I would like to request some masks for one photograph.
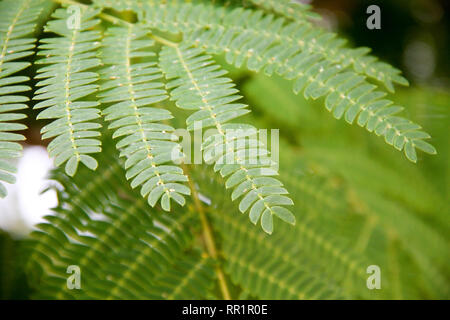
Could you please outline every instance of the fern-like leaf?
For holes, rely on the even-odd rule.
[[[245,64],[251,70],[257,71],[261,70],[270,75],[275,72],[287,79],[294,81],[294,93],[304,92],[305,98],[314,98],[326,97],[326,106],[338,120],[344,115],[347,122],[352,123],[357,119],[357,123],[371,132],[384,137],[387,143],[404,152],[407,158],[413,162],[417,161],[416,149],[432,154],[436,153],[435,148],[426,141],[430,136],[421,130],[420,126],[402,117],[396,116],[403,108],[391,106],[392,102],[383,98],[385,94],[381,91],[375,91],[376,86],[366,81],[365,76],[380,81],[391,91],[395,91],[392,83],[407,84],[406,80],[400,76],[400,71],[385,63],[380,62],[374,57],[366,55],[370,51],[366,48],[351,49],[343,47],[345,41],[331,34],[302,21],[288,23],[282,18],[275,19],[270,15],[265,15],[260,11],[240,8],[230,11],[210,5],[196,5],[180,3],[159,4],[136,1],[132,3],[119,1],[116,5],[119,10],[131,9],[139,14],[139,18],[144,25],[175,33],[183,33],[185,42],[194,44],[216,54],[224,53],[228,63],[240,67]],[[96,0],[96,5],[103,7],[111,7],[111,2],[107,0]],[[349,65],[354,70],[348,70]]]
[[[290,0],[250,0],[255,6],[260,7],[270,12],[272,11],[281,15],[289,19],[296,20],[315,19],[319,19],[320,15],[312,11],[312,5],[303,3]]]
[[[155,278],[153,287],[150,293],[150,297],[154,299],[178,300],[189,299],[196,299],[213,298],[210,292],[214,285],[215,275],[213,267],[213,260],[204,255],[196,252],[190,256],[185,257],[174,266]]]
[[[40,284],[37,298],[52,299],[138,299],[155,298],[155,287],[162,284],[158,279],[161,274],[176,273],[179,263],[184,263],[187,250],[191,247],[194,238],[189,228],[183,227],[192,223],[195,216],[188,212],[171,216],[150,208],[145,200],[127,186],[124,171],[120,164],[120,159],[114,156],[113,141],[107,140],[104,145],[105,151],[98,157],[99,167],[93,179],[91,171],[81,167],[75,178],[70,178],[58,170],[51,175],[62,185],[58,192],[59,204],[54,210],[55,215],[45,217],[46,221],[37,226],[38,230],[33,232],[27,248],[31,249],[28,266],[36,279]],[[82,273],[82,290],[71,290],[67,288],[67,268],[70,264],[79,266]],[[180,294],[196,286],[203,275],[193,271],[196,281],[186,284]],[[202,261],[201,257],[195,255],[189,258],[189,263]],[[212,269],[208,264],[198,270],[205,274],[205,268]],[[166,290],[172,289],[165,285]],[[185,299],[190,297],[184,294]]]
[[[2,182],[13,183],[15,182],[14,174],[16,170],[15,166],[10,163],[11,159],[19,157],[22,149],[21,145],[17,142],[25,139],[23,135],[11,132],[23,130],[27,127],[23,124],[11,122],[25,118],[25,114],[17,113],[17,111],[27,108],[26,102],[29,98],[20,94],[31,89],[30,87],[22,84],[30,79],[25,76],[12,76],[16,73],[28,67],[31,63],[22,61],[16,61],[33,54],[35,45],[35,39],[31,35],[34,31],[36,27],[38,18],[42,10],[42,1],[38,0],[8,0],[0,2],[0,10],[1,14],[0,23],[0,197],[5,197],[7,193],[6,189]]]
[[[46,108],[38,114],[38,119],[57,119],[41,129],[43,139],[54,138],[49,144],[48,149],[50,156],[55,158],[56,167],[66,163],[65,168],[67,174],[72,176],[76,173],[79,161],[92,170],[96,169],[98,165],[96,160],[88,154],[101,152],[100,140],[96,139],[100,134],[97,129],[102,126],[94,121],[100,117],[100,109],[94,108],[100,104],[94,100],[89,100],[85,97],[96,92],[98,88],[97,84],[98,74],[90,70],[100,65],[100,61],[96,56],[96,50],[100,45],[100,31],[92,30],[100,21],[95,18],[99,11],[82,7],[80,11],[80,25],[69,29],[68,22],[70,15],[66,9],[57,9],[53,15],[54,20],[48,22],[44,31],[56,33],[59,37],[49,38],[40,40],[38,55],[45,57],[35,63],[48,65],[39,69],[36,78],[41,80],[36,84],[42,88],[36,90],[34,99],[43,101],[36,104],[35,109]]]
[[[200,48],[191,48],[185,44],[174,47],[163,47],[160,57],[160,63],[167,79],[172,80],[166,85],[171,91],[171,99],[176,100],[177,106],[183,109],[198,110],[187,119],[188,129],[194,129],[197,122],[200,128],[214,127],[218,132],[203,142],[204,157],[206,162],[215,161],[214,171],[219,171],[223,177],[227,177],[226,188],[234,188],[233,200],[243,196],[239,206],[240,211],[244,213],[250,209],[249,219],[255,224],[261,219],[261,224],[264,231],[270,234],[273,230],[273,214],[288,223],[295,224],[295,219],[292,213],[282,206],[293,204],[292,200],[286,196],[287,190],[283,188],[280,181],[272,177],[279,174],[273,168],[273,164],[267,156],[268,152],[265,148],[258,147],[258,141],[252,145],[252,134],[257,131],[254,127],[227,122],[249,112],[244,104],[233,103],[240,98],[230,78],[222,77],[226,72],[212,62],[209,56],[204,54]],[[227,163],[227,159],[231,159],[231,163]]]
[[[402,117],[396,116],[403,109],[397,106],[393,107],[391,100],[381,99],[386,95],[381,91],[375,91],[376,86],[366,81],[366,76],[382,81],[393,92],[393,81],[406,84],[403,78],[398,75],[399,71],[386,64],[377,62],[374,57],[366,56],[367,50],[342,48],[343,42],[333,34],[329,34],[307,24],[290,23],[286,24],[281,18],[275,19],[271,16],[264,16],[259,12],[240,8],[228,13],[210,6],[181,4],[169,5],[147,5],[136,2],[135,7],[145,11],[141,18],[146,25],[167,31],[184,33],[186,43],[193,43],[217,54],[225,53],[226,61],[240,68],[247,61],[247,68],[257,71],[263,69],[269,75],[276,72],[285,78],[294,81],[294,93],[304,92],[305,98],[315,99],[326,96],[326,108],[333,112],[334,117],[339,119],[345,115],[347,123],[353,123],[357,119],[357,123],[368,130],[384,137],[387,143],[404,152],[407,158],[413,162],[417,161],[416,149],[432,154],[436,153],[435,148],[424,140],[431,137],[422,131],[420,126]],[[347,70],[349,65],[353,65],[354,70]]]
[[[400,75],[400,71],[386,63],[378,61],[376,57],[366,55],[370,52],[370,48],[344,48],[346,41],[336,37],[336,34],[328,32],[314,26],[305,18],[292,21],[270,15],[265,15],[263,11],[239,8],[231,10],[209,4],[195,4],[176,1],[164,4],[137,0],[132,2],[127,1],[95,0],[95,5],[102,7],[109,7],[119,10],[133,10],[138,14],[141,22],[151,27],[175,33],[181,32],[187,36],[192,33],[208,31],[209,36],[214,37],[214,41],[205,36],[193,38],[202,46],[212,52],[226,53],[229,60],[240,66],[247,58],[251,58],[248,64],[249,69],[257,69],[269,64],[265,71],[270,74],[280,65],[284,65],[289,57],[302,52],[306,52],[312,55],[318,55],[320,58],[335,64],[339,64],[344,68],[350,66],[358,73],[383,83],[390,91],[394,91],[393,83],[408,85],[407,80]]]
[[[183,206],[185,202],[184,195],[190,195],[190,188],[180,183],[188,180],[180,167],[169,163],[183,158],[177,136],[173,133],[174,128],[161,122],[166,121],[172,118],[171,113],[165,109],[149,107],[168,98],[163,82],[157,80],[164,77],[155,62],[138,60],[156,55],[148,49],[154,45],[154,41],[148,38],[144,30],[131,26],[127,28],[109,28],[103,43],[102,62],[109,66],[101,72],[102,78],[107,79],[101,86],[100,103],[114,103],[103,111],[106,120],[111,122],[109,128],[114,130],[114,138],[122,138],[116,145],[126,159],[127,179],[133,179],[131,183],[132,187],[142,186],[141,191],[142,196],[148,196],[148,201],[151,206],[155,205],[160,198],[163,210],[170,211],[170,198]]]

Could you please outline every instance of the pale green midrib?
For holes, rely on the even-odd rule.
[[[65,109],[67,118],[67,122],[69,126],[69,132],[71,144],[74,151],[74,155],[76,156],[78,163],[80,160],[80,154],[78,150],[78,147],[75,141],[74,130],[73,124],[71,121],[72,115],[71,111],[70,90],[70,75],[72,67],[71,66],[77,39],[78,34],[78,30],[74,29],[72,33],[71,43],[69,47],[67,64],[66,69],[64,86],[65,94]]]
[[[151,151],[151,147],[145,135],[144,129],[143,129],[141,116],[138,109],[136,105],[134,86],[132,79],[130,66],[131,62],[130,54],[130,50],[131,34],[132,28],[131,25],[128,29],[128,34],[126,42],[126,60],[125,62],[126,66],[128,90],[132,102],[137,125],[139,126],[139,131],[141,135],[142,140],[146,146],[147,158],[150,159],[155,174],[158,178],[158,185],[162,185],[165,192],[170,199],[170,192],[165,183],[162,179],[160,174],[154,161],[154,156]]]
[[[200,96],[205,107],[210,113],[211,118],[214,119],[214,123],[220,135],[223,137],[225,146],[229,142],[225,133],[222,128],[220,123],[216,119],[212,109],[208,101],[205,97],[206,96],[201,89],[195,80],[186,62],[183,57],[182,52],[177,45],[175,48],[180,61],[196,91],[197,91]],[[254,183],[252,178],[248,174],[248,169],[241,164],[240,165],[240,170],[246,172],[245,178],[252,184],[251,186],[252,190],[249,192],[253,191],[257,194],[258,198],[263,201],[265,208],[269,210],[272,215],[274,214],[273,210],[264,198],[261,193],[257,192],[257,187]],[[234,161],[238,164],[240,159],[234,153]]]

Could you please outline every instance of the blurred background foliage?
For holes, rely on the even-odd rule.
[[[353,45],[371,47],[375,55],[401,69],[412,84],[409,88],[399,88],[390,98],[406,108],[405,116],[421,124],[433,137],[432,142],[438,151],[437,157],[421,154],[417,164],[412,164],[394,149],[365,130],[334,119],[319,102],[308,102],[292,93],[291,83],[281,79],[234,69],[226,65],[253,112],[246,118],[261,128],[281,128],[280,165],[283,180],[289,188],[292,184],[298,184],[293,177],[303,182],[294,189],[303,191],[292,194],[301,214],[297,219],[299,224],[310,222],[333,231],[333,237],[352,249],[389,272],[383,283],[391,289],[386,298],[449,298],[450,273],[448,268],[450,232],[449,217],[449,119],[450,85],[448,56],[450,36],[449,2],[445,0],[338,0],[316,0],[312,3],[323,17],[322,26],[346,36]],[[5,232],[0,232],[0,299],[24,299],[30,296],[19,253],[22,240],[13,238]],[[366,7],[371,4],[379,4],[382,14],[382,30],[368,30],[366,26]],[[42,144],[39,135],[41,124],[34,121],[36,115],[29,110],[27,138],[30,144]],[[231,235],[222,234],[224,251],[231,250],[233,246]],[[220,211],[234,210],[227,196],[221,204]],[[283,235],[281,224],[270,242]],[[206,181],[203,190],[215,190]],[[334,273],[330,264],[325,273]],[[250,228],[248,221],[242,221],[243,225]],[[246,218],[233,214],[237,219]]]

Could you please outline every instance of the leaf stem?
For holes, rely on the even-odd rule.
[[[212,230],[210,226],[203,207],[199,199],[198,194],[191,178],[185,165],[183,165],[183,170],[185,174],[189,177],[188,182],[192,193],[192,197],[194,200],[194,204],[196,208],[199,213],[202,225],[203,231],[203,236],[207,252],[210,257],[216,260],[219,258],[218,252],[216,246],[214,239]],[[218,264],[215,268],[218,278],[220,289],[225,300],[231,300],[231,296],[228,288],[224,273]]]
[[[173,42],[165,38],[158,36],[154,34],[150,34],[150,37],[156,41],[164,45],[176,48],[177,46],[178,48],[178,43]]]
[[[122,25],[128,27],[133,26],[134,24],[122,19],[112,15],[104,13],[100,13],[98,16],[102,19],[106,21],[108,21],[115,25]],[[172,47],[176,47],[179,45],[175,42],[173,42],[165,38],[152,34],[148,35],[156,41],[164,45]],[[78,5],[85,8],[89,7],[88,5],[71,0],[52,0],[57,3],[64,4]]]

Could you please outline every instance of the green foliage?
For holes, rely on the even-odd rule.
[[[313,7],[311,5],[293,1],[287,0],[251,0],[249,1],[257,7],[260,7],[268,11],[276,13],[290,19],[295,20],[299,20],[304,21],[308,19],[320,19],[320,15],[312,11]]]
[[[156,279],[158,276],[174,274],[180,268],[186,268],[184,264],[201,264],[197,270],[192,270],[192,282],[179,289],[173,288],[173,296],[178,297],[184,293],[184,299],[190,296],[185,290],[201,290],[196,281],[196,277],[209,276],[207,261],[194,251],[189,255],[185,250],[191,246],[194,239],[191,230],[183,226],[195,223],[196,218],[192,213],[168,215],[161,212],[150,216],[148,212],[148,203],[128,186],[124,176],[124,172],[117,157],[109,158],[115,152],[109,139],[100,160],[99,172],[94,179],[90,179],[89,171],[83,169],[73,180],[58,172],[55,177],[65,188],[58,193],[59,205],[54,211],[59,214],[47,217],[47,223],[39,225],[40,232],[34,233],[32,237],[39,240],[33,247],[29,260],[31,269],[44,285],[38,292],[39,298],[79,298],[102,299],[112,298],[121,299],[155,298],[156,294],[163,295],[163,290],[155,292],[155,285],[166,286],[164,281],[170,281],[168,277],[160,280]],[[66,283],[66,270],[68,265],[78,265],[83,271],[83,291],[67,290]]]
[[[343,41],[313,25],[307,19],[310,8],[306,6],[272,2],[264,3],[263,7],[288,16],[302,12],[300,21],[291,21],[265,14],[258,10],[238,8],[232,10],[212,5],[192,4],[179,1],[165,3],[136,1],[132,2],[96,0],[93,5],[100,8],[111,7],[120,10],[134,10],[138,15],[140,30],[136,29],[124,40],[122,52],[108,44],[125,31],[117,27],[105,32],[103,63],[96,55],[102,36],[96,25],[101,21],[95,18],[101,11],[82,5],[80,27],[69,28],[70,13],[64,9],[57,9],[44,30],[60,36],[42,39],[37,55],[46,56],[35,63],[47,65],[39,70],[36,79],[42,79],[36,85],[34,100],[42,100],[35,108],[47,108],[39,114],[38,119],[57,119],[42,129],[43,138],[54,138],[48,148],[57,166],[65,164],[66,173],[72,176],[76,173],[80,161],[94,171],[97,167],[97,161],[90,155],[101,151],[98,135],[100,112],[99,103],[119,102],[104,111],[106,121],[115,120],[108,128],[117,130],[116,137],[128,134],[117,146],[128,159],[129,178],[137,176],[133,181],[133,186],[142,185],[142,196],[149,196],[149,203],[154,206],[160,198],[165,210],[170,210],[170,198],[183,205],[188,191],[180,183],[186,179],[179,168],[170,165],[157,170],[149,168],[174,159],[169,149],[177,147],[167,141],[174,139],[171,128],[149,122],[167,120],[172,116],[161,110],[158,116],[145,114],[142,104],[154,104],[164,100],[165,92],[158,88],[159,83],[151,82],[158,72],[151,65],[138,64],[138,68],[151,68],[147,71],[135,70],[131,73],[133,62],[154,54],[141,51],[153,46],[147,35],[149,27],[183,34],[185,43],[191,46],[199,46],[215,54],[224,53],[227,62],[239,67],[245,64],[250,70],[263,71],[270,76],[275,72],[294,83],[294,93],[303,91],[305,98],[325,98],[325,106],[338,119],[344,117],[349,124],[355,122],[368,130],[384,137],[387,143],[404,152],[410,161],[417,162],[416,148],[431,154],[437,153],[435,148],[423,140],[431,137],[418,125],[397,115],[403,108],[384,98],[385,92],[375,90],[377,86],[365,80],[366,76],[381,82],[392,92],[394,83],[407,84],[396,69],[367,55],[367,49],[345,49]],[[103,86],[110,91],[98,93],[99,102],[92,95],[98,91],[98,66],[102,63],[111,64],[118,55],[124,55],[125,71],[103,70],[100,76],[110,78]],[[278,208],[267,213],[257,211],[253,214],[255,223],[261,214],[267,231],[271,230],[272,216],[275,212],[290,222],[294,222],[288,211]],[[239,104],[223,107],[229,110],[219,116],[228,120],[247,112]],[[125,25],[131,33],[132,24],[108,15],[108,20]],[[207,77],[208,67],[199,65],[199,75]],[[3,125],[6,129],[17,130],[24,128],[18,124]],[[188,119],[189,128],[204,110]],[[13,177],[7,172],[2,179],[13,183]],[[277,196],[274,202],[287,204],[283,197]],[[9,165],[2,164],[2,170],[13,171]],[[141,133],[129,134],[137,125]],[[12,141],[21,137],[6,133]],[[111,89],[116,83],[125,87]],[[165,48],[170,41],[161,40]],[[8,156],[13,150],[7,149],[4,153]],[[229,90],[229,84],[221,84]],[[157,150],[149,151],[157,144]],[[125,119],[117,119],[126,115]]]
[[[141,9],[145,25],[174,33],[183,32],[187,42],[200,46],[215,54],[224,53],[228,63],[241,67],[246,63],[247,68],[253,71],[263,71],[270,76],[275,72],[287,79],[294,81],[294,93],[304,92],[305,99],[326,97],[325,106],[338,119],[343,117],[350,125],[354,122],[379,136],[383,136],[386,142],[402,152],[413,162],[417,161],[416,148],[431,154],[437,153],[433,147],[423,140],[431,137],[426,133],[421,131],[419,125],[397,115],[404,108],[397,106],[392,106],[393,102],[384,98],[385,92],[375,90],[377,86],[365,81],[365,77],[376,79],[385,85],[390,91],[394,91],[393,82],[406,85],[407,81],[399,75],[400,71],[366,54],[371,50],[366,48],[350,49],[343,47],[344,41],[333,34],[325,32],[308,23],[296,22],[287,23],[281,18],[274,19],[273,16],[264,16],[260,11],[237,9],[228,12],[213,6],[184,4],[164,5],[150,5],[145,2],[136,7]],[[98,0],[99,5],[109,5]],[[349,65],[354,70],[348,70]]]
[[[288,193],[280,181],[272,177],[278,175],[277,170],[273,168],[273,163],[267,156],[268,152],[254,136],[256,131],[255,127],[232,123],[225,123],[249,112],[245,104],[233,103],[240,98],[230,78],[221,77],[226,72],[212,62],[210,56],[204,55],[201,49],[193,48],[183,44],[174,48],[166,47],[160,56],[161,66],[168,80],[167,87],[172,89],[171,98],[176,101],[176,105],[181,108],[198,110],[186,119],[187,127],[190,131],[197,125],[203,128],[214,127],[218,132],[210,136],[203,142],[202,147],[205,162],[215,162],[214,171],[220,171],[221,177],[228,177],[225,184],[226,188],[233,188],[232,201],[243,196],[238,209],[244,214],[248,209],[251,222],[255,224],[261,219],[261,225],[264,231],[270,234],[273,232],[273,215],[291,224],[295,224],[295,216],[281,205],[293,205],[292,200],[284,195]],[[242,143],[236,143],[237,139],[248,138]],[[227,130],[233,130],[230,134]]]
[[[206,1],[124,1],[94,0],[92,5],[77,4],[81,14],[80,27],[69,28],[67,23],[74,13],[64,7],[73,1],[61,1],[63,7],[53,10],[50,2],[41,0],[4,1],[0,5],[0,181],[14,182],[14,168],[5,160],[19,155],[21,135],[11,132],[25,128],[14,121],[24,117],[14,111],[26,108],[24,92],[33,89],[36,109],[43,109],[37,118],[52,120],[42,128],[42,139],[53,138],[47,148],[57,167],[52,176],[57,183],[58,205],[27,241],[29,279],[37,298],[126,299],[192,299],[241,298],[283,299],[377,298],[448,298],[448,227],[445,191],[430,182],[431,168],[447,169],[441,160],[430,160],[415,166],[396,156],[380,142],[349,125],[354,123],[379,136],[415,163],[421,155],[416,150],[435,155],[436,149],[425,140],[432,138],[419,125],[399,115],[403,108],[392,101],[380,84],[393,94],[395,84],[408,85],[398,70],[368,54],[371,49],[346,47],[344,40],[312,23],[317,17],[310,6],[281,1],[251,0],[245,9],[238,0],[228,7]],[[214,166],[179,164],[185,156],[174,127],[181,122],[186,129],[216,129],[201,144],[204,161]],[[258,128],[281,127],[280,164],[273,161],[266,146],[254,136]],[[383,269],[383,290],[370,291],[366,288],[366,268],[374,263]],[[78,265],[82,271],[82,290],[67,289],[67,266]],[[435,122],[425,123],[435,133],[440,151],[447,152],[446,128],[438,130]],[[33,87],[24,84],[30,80],[20,72],[31,64],[38,66]],[[31,29],[46,22],[35,53]],[[321,105],[343,122],[336,122],[314,105]],[[0,184],[0,196],[5,196],[5,188]],[[53,11],[50,20],[43,14]],[[294,96],[302,91],[304,99]]]
[[[38,54],[45,57],[35,63],[47,65],[39,69],[35,79],[45,79],[40,81],[35,85],[40,88],[35,91],[34,99],[43,101],[35,104],[34,109],[46,108],[38,114],[38,119],[56,119],[41,130],[43,139],[54,138],[48,146],[50,156],[55,158],[55,165],[59,166],[65,163],[65,172],[72,177],[76,172],[80,161],[94,171],[97,167],[97,161],[89,154],[101,152],[100,140],[96,139],[100,134],[97,130],[102,126],[97,122],[93,121],[100,117],[99,102],[92,100],[82,99],[98,90],[97,80],[99,75],[91,70],[101,64],[100,60],[96,57],[96,50],[99,46],[100,32],[96,30],[92,30],[100,21],[94,18],[99,11],[85,9],[81,14],[79,28],[68,29],[67,22],[70,15],[66,9],[57,9],[52,16],[55,20],[48,21],[45,31],[56,33],[58,37],[41,39]]]
[[[183,206],[185,202],[183,195],[190,195],[190,189],[179,183],[188,180],[180,167],[172,165],[162,165],[165,163],[182,159],[181,146],[177,143],[178,137],[173,134],[174,128],[161,122],[168,120],[173,117],[168,110],[146,106],[156,104],[166,99],[167,95],[162,82],[156,82],[163,77],[155,62],[142,62],[135,65],[132,60],[156,55],[152,52],[148,52],[148,48],[154,46],[154,41],[146,38],[146,32],[131,26],[127,28],[110,28],[104,40],[103,63],[112,65],[103,70],[102,75],[104,79],[108,79],[101,87],[102,93],[98,94],[101,103],[117,102],[104,110],[105,120],[110,121],[109,129],[114,129],[114,138],[126,136],[118,142],[117,147],[121,151],[121,155],[127,158],[125,165],[127,172],[127,179],[133,178],[131,184],[132,188],[142,185],[141,193],[144,197],[148,195],[148,203],[153,207],[160,198],[163,210],[170,211],[170,198],[174,200]]]
[[[15,179],[14,174],[16,169],[8,160],[19,157],[22,147],[17,141],[21,141],[25,139],[23,135],[12,132],[26,129],[24,125],[13,121],[19,120],[25,118],[25,115],[16,112],[27,108],[25,102],[30,100],[22,93],[31,89],[30,87],[21,83],[27,82],[29,78],[25,76],[14,76],[14,74],[30,66],[29,62],[22,61],[24,57],[32,55],[35,41],[33,34],[38,22],[38,19],[44,8],[43,1],[21,0],[17,1],[13,0],[9,0],[0,2],[0,10],[2,17],[0,21],[0,197],[5,197],[7,193],[5,187],[1,182],[14,183]]]

